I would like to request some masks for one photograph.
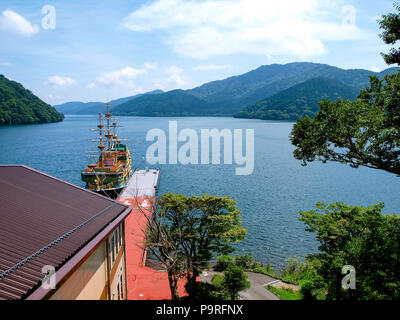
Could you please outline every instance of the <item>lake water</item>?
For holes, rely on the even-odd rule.
[[[149,129],[158,128],[168,131],[169,120],[178,120],[178,130],[188,128],[195,129],[200,134],[200,129],[206,128],[255,129],[255,165],[253,174],[248,176],[235,176],[236,165],[161,165],[162,172],[160,186],[160,194],[167,192],[182,193],[187,195],[204,193],[222,196],[229,195],[238,202],[238,207],[242,211],[243,225],[249,230],[245,240],[236,246],[236,252],[242,254],[251,252],[261,262],[269,262],[276,267],[282,266],[286,258],[296,256],[302,257],[306,254],[316,252],[318,244],[313,234],[307,233],[303,223],[298,220],[298,212],[315,208],[316,202],[343,202],[349,205],[371,205],[381,202],[385,203],[385,213],[400,212],[400,180],[395,175],[376,170],[364,168],[353,169],[348,166],[334,163],[324,164],[317,162],[304,167],[292,157],[293,147],[288,139],[293,123],[244,119],[199,117],[189,118],[167,118],[119,117],[119,123],[124,126],[119,129],[119,137],[129,139],[128,146],[133,154],[133,167],[144,168],[146,150],[152,143],[144,140]],[[86,151],[96,150],[95,144],[89,140],[97,138],[95,133],[89,130],[97,125],[95,116],[67,116],[63,122],[50,124],[0,127],[0,164],[24,164],[83,187],[79,174],[89,161]]]

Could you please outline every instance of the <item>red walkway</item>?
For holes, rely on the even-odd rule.
[[[118,200],[122,203],[128,204],[133,208],[125,223],[126,264],[127,272],[127,296],[128,300],[162,300],[171,299],[169,284],[166,272],[161,272],[144,266],[145,251],[143,245],[145,237],[144,230],[147,220],[144,214],[151,215],[150,211],[146,210],[150,208],[149,201],[155,198],[143,197],[124,197],[124,193]],[[183,280],[179,282],[178,289],[181,297],[185,294],[184,285],[185,284]],[[143,209],[139,209],[140,205]]]

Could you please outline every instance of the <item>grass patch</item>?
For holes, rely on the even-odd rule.
[[[248,271],[262,274],[270,276],[277,279],[280,279],[279,275],[271,268],[269,266],[265,267],[261,266],[258,266],[254,267],[246,268],[246,271]]]
[[[300,291],[293,290],[292,288],[288,288],[282,287],[283,288],[278,288],[271,286],[264,287],[276,295],[283,300],[301,300],[304,298],[303,297]]]

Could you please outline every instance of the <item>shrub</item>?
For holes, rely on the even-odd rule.
[[[236,265],[242,268],[246,269],[250,268],[254,265],[255,261],[251,253],[244,255],[236,255],[234,260]]]
[[[214,270],[220,272],[224,271],[228,266],[230,264],[234,262],[234,258],[228,255],[221,255],[217,257],[217,261],[215,267],[214,265]]]
[[[188,294],[187,300],[215,300],[219,299],[219,296],[217,288],[212,284],[207,283],[203,282],[194,282],[190,281],[185,284],[185,289]]]

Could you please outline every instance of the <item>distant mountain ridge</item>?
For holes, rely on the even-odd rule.
[[[282,65],[275,64],[266,66],[262,66],[245,74],[207,83],[194,89],[173,91],[175,93],[168,92],[152,97],[144,97],[127,102],[116,107],[113,112],[122,115],[173,116],[179,115],[192,116],[224,115],[231,116],[260,101],[308,80],[321,77],[339,82],[358,91],[367,86],[369,82],[368,76],[373,75],[381,76],[384,74],[394,72],[398,68],[391,68],[379,73],[367,70],[360,69],[346,70],[323,64],[303,62],[305,63],[293,63]],[[183,106],[182,101],[191,101]],[[188,94],[189,94],[198,99],[189,98]]]
[[[57,111],[57,110],[40,99],[30,91],[26,89],[19,83],[8,79],[4,76],[0,74],[0,126],[6,125],[27,124],[58,122],[63,120],[64,116]]]
[[[69,102],[62,104],[53,106],[59,111],[64,114],[75,114],[79,115],[90,114],[97,114],[100,112],[104,113],[106,111],[106,107],[107,103],[105,102],[86,102],[72,101],[74,102]],[[151,95],[154,94],[159,94],[164,92],[161,90],[154,90],[154,91],[118,99],[108,102],[112,108],[113,108],[128,101],[132,100],[147,94]]]
[[[374,72],[360,69],[346,70],[324,64],[320,64],[304,62],[302,63],[291,63],[283,65],[275,64],[260,67],[254,70],[239,76],[231,77],[224,80],[211,82],[190,90],[193,94],[209,103],[212,102],[221,106],[230,106],[234,113],[242,109],[248,105],[256,102],[302,82],[318,77],[324,77],[330,79],[338,80],[348,85],[361,89],[368,85],[368,75],[376,74]]]
[[[230,77],[224,80],[213,81],[189,90],[174,90],[153,95],[146,94],[132,99],[127,98],[123,103],[117,104],[112,108],[113,114],[124,115],[149,116],[231,116],[243,111],[247,112],[246,116],[253,117],[246,108],[258,104],[262,101],[279,93],[312,79],[324,78],[324,96],[331,97],[336,97],[335,92],[328,92],[327,81],[331,80],[333,91],[338,90],[345,96],[350,96],[346,92],[358,92],[369,85],[369,76],[376,75],[382,78],[386,74],[395,72],[398,68],[389,68],[379,73],[361,69],[354,69],[346,70],[328,65],[306,62],[296,62],[283,65],[279,64],[266,65],[241,75]],[[309,104],[313,101],[312,97],[305,97]],[[312,91],[309,86],[305,92],[312,95]],[[296,89],[288,92],[296,100],[298,99],[292,95]],[[315,109],[315,105],[307,107]],[[297,109],[300,114],[305,113]]]
[[[187,116],[203,114],[204,115],[213,115],[213,108],[208,103],[184,90],[174,90],[158,95],[145,95],[133,100],[127,102],[118,106],[113,109],[113,114],[118,115],[141,116]]]

